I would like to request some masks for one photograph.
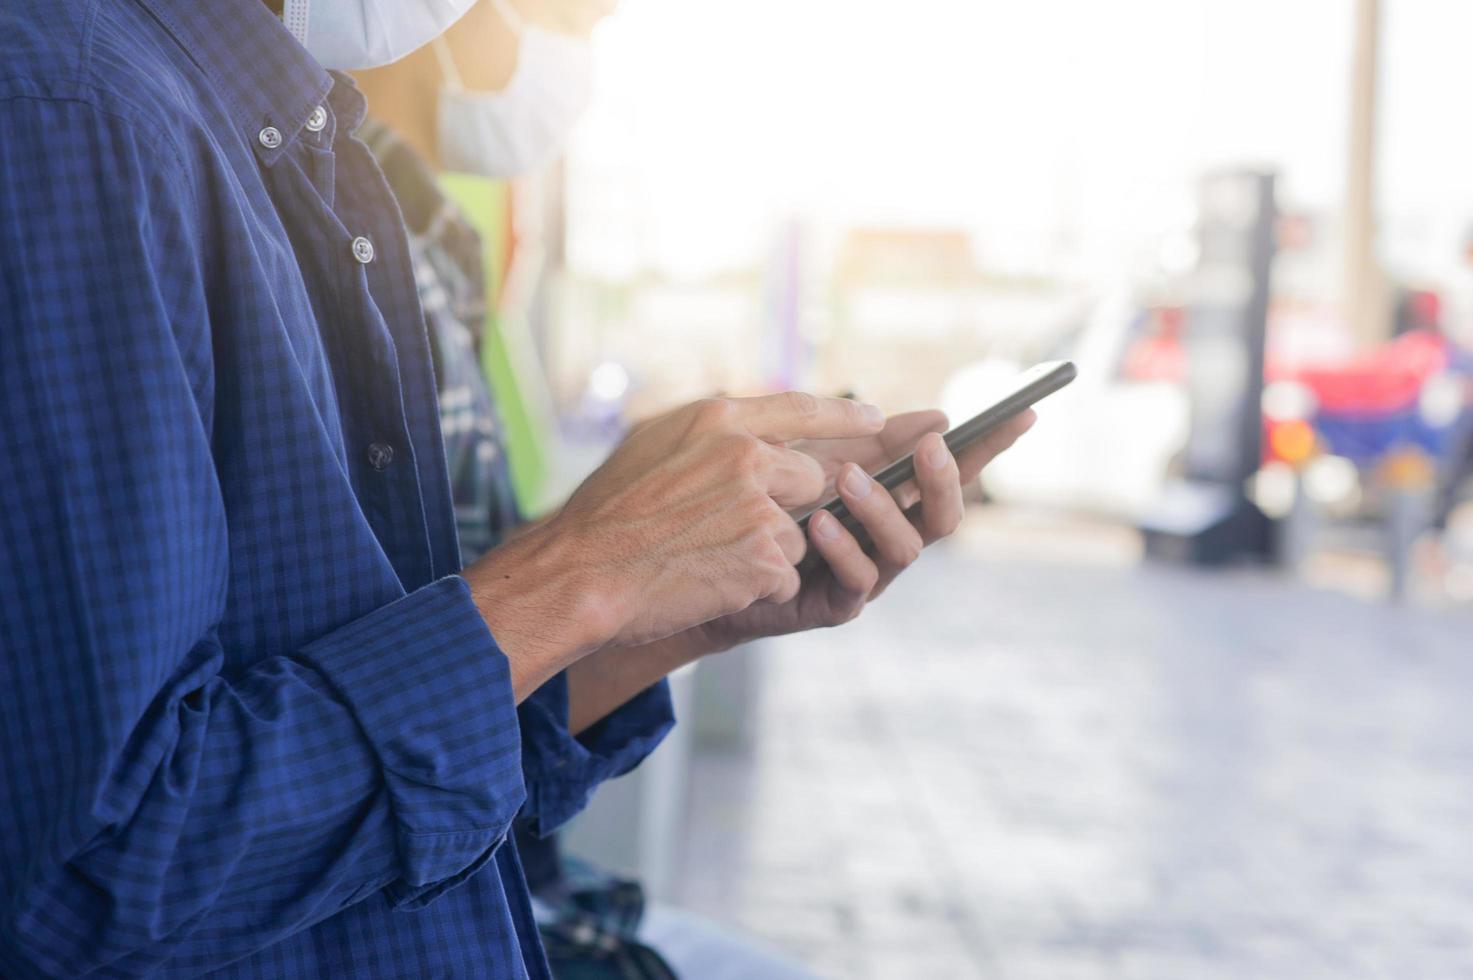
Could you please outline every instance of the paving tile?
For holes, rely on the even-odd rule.
[[[769,644],[763,651],[757,738],[748,755],[697,758],[679,893],[692,907],[745,926],[834,977],[1206,980],[1473,976],[1473,621],[1468,610],[1426,611],[1367,603],[1304,588],[1259,569],[1210,574],[1172,567],[1030,565],[952,546],[934,550],[855,625]]]

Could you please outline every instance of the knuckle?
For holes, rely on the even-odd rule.
[[[827,483],[827,478],[822,465],[814,458],[800,453],[803,470],[806,475],[807,485],[805,489],[810,496],[816,498],[824,493]]]
[[[780,555],[770,555],[765,565],[765,577],[769,586],[774,589],[781,588],[787,581],[787,572],[790,567]]]
[[[907,567],[916,561],[919,557],[922,549],[923,543],[918,534],[913,532],[905,536],[904,540],[894,545],[891,560],[898,566]]]
[[[769,562],[765,565],[760,584],[762,593],[769,596],[781,593],[788,585],[791,569],[786,563]]]
[[[766,508],[764,518],[765,524],[771,534],[778,539],[790,534],[802,536],[791,517],[775,502],[768,497],[765,502]]]
[[[956,531],[960,526],[964,517],[964,508],[959,502],[952,510],[945,523],[946,534],[950,534]]]
[[[831,627],[842,626],[856,619],[864,607],[864,600],[860,598],[837,606],[831,609],[825,619],[825,625]]]
[[[784,532],[786,537],[787,544],[785,552],[792,564],[802,561],[807,554],[809,546],[806,537],[795,528]]]
[[[733,431],[724,441],[722,447],[723,454],[741,476],[756,476],[763,468],[765,462],[763,448],[759,440],[749,434]]]
[[[775,556],[781,553],[770,528],[766,525],[766,515],[763,514],[748,522],[748,529],[742,538],[742,547],[752,562],[758,564],[773,564]]]
[[[923,506],[921,513],[922,523],[926,533],[934,537],[949,535],[959,526],[961,517],[959,509],[953,506],[938,506],[934,504],[929,506]]]
[[[810,393],[799,391],[788,391],[784,396],[788,410],[794,414],[803,417],[810,417],[817,414],[820,409],[820,403],[818,398]]]
[[[793,572],[794,565],[789,559],[787,553],[778,540],[773,537],[766,557],[785,577]]]
[[[742,517],[754,540],[765,540],[772,537],[776,529],[773,501],[761,491],[753,491],[744,502]]]
[[[709,428],[717,428],[728,424],[735,411],[735,405],[730,398],[704,398],[693,405],[694,422],[700,427]]]

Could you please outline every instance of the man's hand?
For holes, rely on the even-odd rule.
[[[954,532],[963,515],[962,489],[995,457],[1014,443],[1036,420],[1029,410],[963,451],[959,459],[952,456],[940,434],[946,427],[946,417],[932,410],[891,417],[881,432],[860,438],[809,441],[793,446],[814,457],[873,543],[868,554],[852,534],[830,513],[816,513],[809,523],[809,537],[821,561],[805,568],[798,593],[786,601],[775,598],[698,627],[696,644],[708,651],[723,649],[748,640],[848,622],[919,556],[924,547]],[[917,478],[899,489],[893,497],[866,475],[915,448]]]
[[[514,687],[521,698],[553,674],[600,646],[646,644],[767,599],[782,606],[798,596],[801,580],[794,566],[804,557],[807,542],[787,511],[817,502],[827,483],[823,466],[815,457],[786,447],[794,439],[850,440],[876,436],[885,424],[878,409],[843,399],[791,393],[753,398],[709,399],[669,413],[640,426],[578,490],[555,517],[489,553],[463,573],[485,618],[512,662]]]

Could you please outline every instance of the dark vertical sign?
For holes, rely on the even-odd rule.
[[[1267,518],[1247,499],[1247,483],[1260,465],[1262,430],[1261,406],[1267,316],[1275,238],[1274,177],[1271,173],[1236,171],[1209,175],[1201,183],[1198,226],[1199,262],[1190,282],[1185,335],[1191,425],[1183,462],[1183,478],[1168,484],[1155,511],[1142,523],[1150,555],[1214,564],[1242,554],[1267,554],[1269,538]]]
[[[1185,474],[1188,478],[1228,484],[1240,488],[1258,468],[1261,456],[1261,407],[1266,329],[1275,225],[1274,178],[1270,173],[1213,174],[1202,181],[1199,210],[1199,264],[1191,283],[1186,325],[1187,380],[1191,411],[1190,435],[1185,455]]]

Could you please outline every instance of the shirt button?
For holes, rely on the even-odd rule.
[[[270,126],[266,126],[258,133],[258,139],[261,145],[268,149],[274,149],[280,146],[282,142],[282,136],[280,131],[276,127]]]
[[[374,258],[374,247],[369,239],[359,235],[353,239],[351,246],[354,259],[363,264],[369,264]]]
[[[327,114],[326,109],[320,105],[313,109],[305,123],[305,128],[309,131],[315,133],[322,131],[325,127],[327,122]]]
[[[381,471],[385,469],[392,463],[394,456],[393,446],[383,443],[376,442],[369,445],[367,453],[368,461],[374,470]]]

